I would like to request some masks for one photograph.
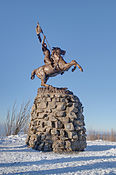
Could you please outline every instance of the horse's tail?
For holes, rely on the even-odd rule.
[[[33,70],[31,74],[31,79],[33,80],[35,78],[35,74],[36,70]]]

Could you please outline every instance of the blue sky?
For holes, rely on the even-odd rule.
[[[87,129],[106,130],[115,129],[116,117],[116,38],[116,0],[62,0],[57,1],[53,0],[47,1],[33,0],[9,0],[1,0],[0,3],[0,120],[3,121],[7,110],[11,107],[16,100],[19,105],[24,101],[31,99],[32,105],[38,89],[40,86],[40,81],[37,77],[32,81],[30,77],[32,70],[42,65],[44,56],[41,50],[41,46],[37,39],[35,29],[37,21],[39,20],[41,26],[48,40],[51,47],[56,46],[66,50],[66,54],[64,58],[68,63],[74,58],[83,68],[85,72],[81,73],[78,68],[73,74],[70,70],[63,75],[60,75],[49,80],[48,83],[58,87],[66,87],[79,97],[84,107],[84,115]]]

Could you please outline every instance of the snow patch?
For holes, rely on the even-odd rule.
[[[53,174],[78,175],[82,174],[85,175],[95,175],[100,174],[98,175],[112,174],[116,174],[116,142],[109,142],[100,140],[94,141],[88,141],[87,144],[88,145],[85,151],[84,152],[66,153],[59,154],[51,152],[44,152],[33,150],[32,148],[28,148],[25,143],[26,135],[21,134],[16,136],[12,135],[7,137],[0,137],[0,174],[12,174],[10,175],[19,174],[42,174]]]

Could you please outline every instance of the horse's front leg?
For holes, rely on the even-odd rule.
[[[83,72],[83,68],[77,63],[77,65],[81,72]]]
[[[77,65],[78,67],[82,73],[83,71],[83,70],[81,66],[74,60],[72,60],[72,62],[74,66],[74,68],[72,70],[73,73],[76,68]]]
[[[76,68],[76,66],[74,66],[74,69],[73,67],[72,72],[74,72]]]

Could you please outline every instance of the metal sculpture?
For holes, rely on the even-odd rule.
[[[82,73],[83,71],[83,70],[81,66],[74,60],[73,60],[69,63],[68,63],[63,59],[62,55],[65,55],[66,51],[65,51],[58,47],[53,47],[51,50],[51,48],[43,32],[43,31],[40,26],[38,22],[37,24],[36,31],[38,38],[41,44],[42,41],[42,49],[44,55],[44,63],[46,64],[32,71],[31,75],[31,79],[34,79],[35,75],[40,79],[41,79],[41,86],[43,86],[47,87],[52,86],[46,84],[49,77],[53,77],[59,75],[57,74],[61,74],[61,76],[64,72],[69,70],[70,68],[70,67],[74,66],[73,70],[72,68],[72,72],[78,67]],[[42,33],[43,35],[43,40],[42,40],[40,34]],[[48,45],[49,49],[47,47]],[[46,44],[45,42],[46,39]]]

